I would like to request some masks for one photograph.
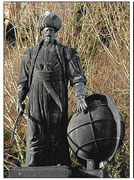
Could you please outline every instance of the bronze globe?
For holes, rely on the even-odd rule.
[[[92,160],[99,165],[100,164],[105,164],[113,158],[124,137],[124,130],[125,128],[123,119],[120,113],[117,108],[113,102],[107,95],[94,94],[86,98],[86,100],[88,107],[88,111],[83,113],[84,112],[76,112],[70,119],[70,120],[67,131],[68,133],[68,140],[70,147],[77,157],[81,159],[82,160]]]

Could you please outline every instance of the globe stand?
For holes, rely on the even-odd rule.
[[[96,169],[96,165],[98,167],[96,162],[94,160],[88,159],[87,160],[86,165],[86,169],[82,170],[81,171],[86,174],[84,175],[87,177],[102,178],[104,177],[103,172],[102,170],[98,169]]]
[[[86,167],[87,171],[90,171],[95,170],[95,161],[93,160],[87,160],[87,166]]]
[[[82,165],[74,167],[72,170],[72,177],[79,178],[104,178],[104,176],[103,171],[98,168],[99,167],[95,165],[98,165],[95,161],[90,159],[91,160],[87,159],[89,160],[86,160],[86,162],[85,166]]]

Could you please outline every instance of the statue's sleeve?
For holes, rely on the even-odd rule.
[[[80,63],[80,58],[78,52],[73,48],[69,48],[66,50],[67,66],[67,76],[69,81],[70,79],[70,83],[72,87],[73,86],[78,83],[83,82],[85,86],[87,79],[86,81],[86,77],[85,77],[83,69]]]
[[[70,79],[70,85],[74,88],[75,92],[75,95],[78,100],[80,99],[84,99],[85,97],[85,90],[84,90],[86,82],[87,81],[85,76],[84,73],[84,72],[80,63],[80,59],[79,55],[76,50],[72,48],[68,48],[67,52],[66,50],[67,66],[67,77],[69,81]]]
[[[29,75],[30,63],[31,65],[30,60],[30,56],[31,58],[30,53],[30,49],[29,49],[25,51],[24,54],[21,66],[20,73],[18,79],[17,86],[18,84],[18,101],[21,103],[24,101],[28,92],[28,85]]]

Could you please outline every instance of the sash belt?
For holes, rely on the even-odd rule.
[[[48,92],[52,97],[56,103],[59,107],[62,113],[62,111],[63,111],[61,102],[60,101],[58,94],[56,92],[52,86],[50,82],[51,81],[58,81],[63,80],[62,74],[61,71],[54,72],[52,71],[34,71],[33,76],[33,81],[42,81],[44,86]]]
[[[53,71],[34,71],[33,76],[33,80],[38,81],[63,81],[63,76],[61,71],[55,71],[57,72]]]

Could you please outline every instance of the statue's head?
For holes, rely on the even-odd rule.
[[[62,22],[60,18],[54,13],[50,11],[47,11],[46,13],[41,16],[39,20],[39,24],[40,30],[44,37],[44,39],[47,41],[56,39],[55,38],[55,33],[60,30],[61,26],[62,26]]]

